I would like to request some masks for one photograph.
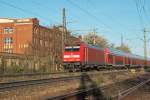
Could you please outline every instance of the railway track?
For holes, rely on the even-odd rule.
[[[117,100],[121,100],[126,97],[130,94],[131,94],[135,91],[141,87],[142,87],[146,84],[150,82],[150,78],[146,80],[142,82],[141,82],[134,86],[126,90],[119,92],[119,94],[115,96],[111,97],[116,100],[117,98]]]
[[[12,82],[4,83],[0,83],[0,91],[4,91],[13,89],[19,87],[33,85],[42,84],[47,83],[51,83],[63,81],[71,80],[75,79],[79,79],[81,77],[79,76],[71,76],[73,77],[68,77],[54,78],[43,79],[35,80],[21,81]]]
[[[42,84],[49,83],[53,83],[63,81],[73,80],[77,79],[81,79],[82,77],[82,75],[79,75],[75,76],[68,76],[64,77],[52,78],[38,79],[34,80],[36,79],[32,80],[26,80],[20,81],[10,82],[0,83],[0,91],[6,91],[16,88],[25,86],[34,85]],[[128,70],[123,70],[119,71],[105,71],[98,73],[100,72],[90,73],[85,73],[91,76],[94,75],[101,74],[99,73],[103,74],[116,73],[121,73],[126,71]],[[83,74],[82,72],[81,74]]]
[[[65,72],[57,72],[55,73],[29,73],[15,74],[2,74],[1,73],[0,78],[5,78],[18,77],[22,77],[35,76],[45,75],[49,75],[62,74],[67,73]]]
[[[92,95],[93,97],[94,95],[93,99],[96,100],[94,99],[98,100],[102,100],[100,99],[105,100],[106,98],[106,100],[111,98],[113,100],[121,100],[130,94],[135,91],[139,88],[150,82],[150,78],[144,78],[144,77],[142,78],[137,82],[135,86],[129,88],[120,92],[118,92],[120,93],[116,95],[109,98],[103,97],[103,94],[102,96],[101,91],[104,91],[109,88],[107,86],[101,87],[89,87],[85,89],[81,89],[77,91],[73,91],[69,93],[63,94],[65,95],[62,95],[51,97],[46,98],[46,100],[69,100],[76,99],[74,100],[83,99],[87,99],[92,100],[90,99]]]

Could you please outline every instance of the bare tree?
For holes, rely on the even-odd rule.
[[[96,34],[88,33],[88,34],[83,36],[83,41],[89,44],[96,45],[102,47],[108,47],[108,43],[107,39],[102,36]]]
[[[116,47],[116,49],[121,50],[128,53],[131,53],[131,51],[128,45],[124,44],[123,44],[120,46]]]

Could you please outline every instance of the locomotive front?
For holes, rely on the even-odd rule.
[[[63,56],[63,65],[65,70],[73,71],[80,70],[81,55],[80,50],[81,52],[81,46],[79,45],[74,45],[70,46],[65,46]]]

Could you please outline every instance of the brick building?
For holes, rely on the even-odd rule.
[[[12,65],[21,67],[25,68],[27,67],[34,70],[38,69],[40,70],[44,68],[47,71],[52,70],[50,71],[54,71],[58,69],[58,65],[62,64],[61,63],[62,53],[62,30],[63,32],[62,26],[60,26],[46,27],[39,24],[39,20],[35,18],[12,19],[5,18],[0,18],[0,71],[5,72],[4,70],[8,67],[12,68]],[[70,36],[69,32],[64,32],[67,33],[63,35],[64,39],[63,41],[68,43],[72,43],[74,41],[79,41],[79,39],[74,37]],[[51,66],[54,65],[53,67]]]
[[[0,52],[14,53],[21,54],[37,55],[42,56],[46,55],[50,53],[54,54],[54,52],[61,52],[61,33],[62,33],[58,27],[54,27],[50,28],[39,25],[39,20],[35,18],[18,19],[14,19],[0,18]]]

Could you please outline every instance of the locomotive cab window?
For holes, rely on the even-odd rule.
[[[80,46],[67,46],[66,48],[65,46],[65,51],[79,51],[80,50]]]

